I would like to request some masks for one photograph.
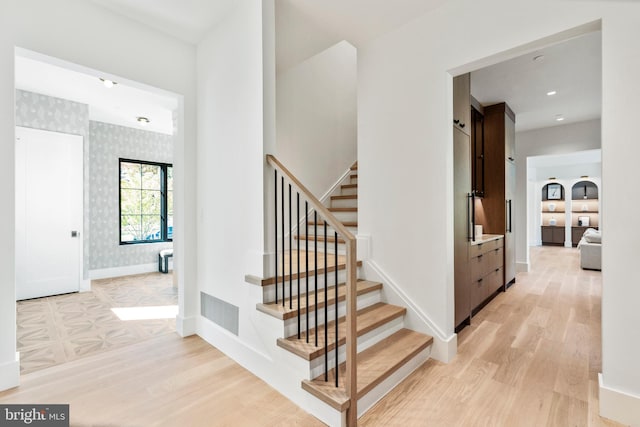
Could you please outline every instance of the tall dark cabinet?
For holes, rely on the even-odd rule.
[[[469,73],[461,76],[454,78],[453,83],[454,106],[453,139],[454,171],[454,251],[455,311],[454,318],[456,327],[470,316],[471,308],[470,270],[469,259],[469,238],[472,225],[470,216],[469,195],[471,193],[472,169],[470,131],[471,127],[469,123],[471,119],[469,98],[470,94],[470,78]]]
[[[515,281],[515,223],[514,206],[516,177],[515,168],[515,114],[505,102],[484,107],[484,156],[485,178],[485,196],[482,201],[485,222],[484,227],[486,233],[505,235],[504,244],[504,282],[507,286]]]

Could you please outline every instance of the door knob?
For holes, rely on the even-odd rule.
[[[78,231],[74,230],[72,231],[71,232],[71,237],[73,238],[78,237],[79,234]]]

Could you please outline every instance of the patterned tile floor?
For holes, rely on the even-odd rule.
[[[110,349],[123,346],[164,334],[175,332],[175,318],[135,320],[122,320],[110,309],[121,307],[140,307],[177,305],[178,299],[177,288],[173,286],[173,274],[150,273],[139,275],[92,281],[92,292],[76,293],[17,302],[17,348],[20,353],[21,365],[21,373],[28,373]]]

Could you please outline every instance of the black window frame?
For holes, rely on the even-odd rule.
[[[119,214],[118,218],[119,240],[119,245],[131,245],[157,243],[172,242],[173,238],[168,238],[168,168],[173,168],[173,164],[158,162],[124,158],[119,158],[118,165],[118,194]],[[161,226],[160,228],[161,238],[153,240],[144,240],[122,241],[122,188],[121,184],[122,170],[122,163],[134,163],[142,165],[159,166],[161,171],[160,185],[161,203],[161,211],[160,216]]]

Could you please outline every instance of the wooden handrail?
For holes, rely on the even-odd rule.
[[[303,184],[274,156],[268,153],[267,158],[267,163],[279,170],[282,174],[286,176],[291,183],[306,197],[311,205],[325,220],[332,227],[347,240],[352,241],[356,241],[356,240],[352,233],[339,221],[335,217]]]
[[[348,427],[357,426],[357,327],[356,323],[357,299],[356,287],[357,277],[357,246],[356,239],[348,229],[273,155],[267,155],[267,163],[280,172],[305,197],[313,209],[345,240],[346,254],[346,331],[345,390],[350,402],[346,415]],[[338,363],[336,359],[336,373],[338,369]]]

